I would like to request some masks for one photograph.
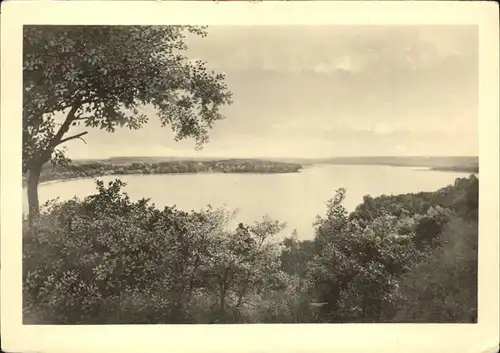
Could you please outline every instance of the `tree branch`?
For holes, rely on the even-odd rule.
[[[81,136],[88,134],[87,130],[86,132],[84,132],[68,137],[61,140],[60,141],[56,146],[64,143],[68,141],[73,139],[77,139],[77,138],[82,140],[85,144],[87,144],[86,142]]]
[[[66,118],[55,135],[50,142],[47,148],[41,152],[39,160],[40,165],[41,165],[50,159],[53,152],[54,148],[67,140],[68,139],[62,139],[63,135],[68,131],[71,125],[75,118],[76,113],[81,106],[81,100],[77,100],[73,105],[67,115]]]
[[[68,131],[70,127],[72,122],[74,121],[76,112],[77,112],[81,105],[81,103],[77,101],[72,107],[67,116],[65,120],[58,131],[54,137],[52,141],[54,142],[54,147],[60,144],[62,140],[61,140],[64,134]]]

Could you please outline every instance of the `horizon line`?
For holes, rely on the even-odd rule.
[[[71,158],[74,160],[103,160],[117,158],[176,158],[183,159],[181,158],[197,159],[218,159],[222,158],[227,159],[297,159],[310,160],[344,158],[479,158],[479,155],[378,155],[368,155],[346,156],[305,157],[291,156],[240,156],[197,156],[161,155],[148,156],[146,155],[125,155],[119,156],[113,156],[101,158]]]

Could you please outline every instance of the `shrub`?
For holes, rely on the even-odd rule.
[[[223,214],[218,211],[209,210],[187,213],[168,207],[161,211],[143,199],[133,203],[120,189],[125,185],[117,179],[106,187],[101,181],[97,182],[99,192],[82,200],[75,199],[62,203],[49,203],[40,216],[39,222],[32,228],[24,224],[24,309],[27,322],[38,321],[45,323],[83,323],[136,322],[139,318],[154,317],[155,322],[176,321],[184,319],[178,314],[185,306],[191,290],[189,279],[197,256],[201,256],[208,246],[210,235],[220,230],[224,223]]]

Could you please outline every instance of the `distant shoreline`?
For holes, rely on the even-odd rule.
[[[231,160],[195,161],[175,161],[151,163],[140,162],[136,162],[124,164],[93,162],[85,163],[76,163],[65,166],[58,166],[54,167],[47,165],[43,168],[40,177],[40,185],[46,185],[50,183],[82,179],[97,178],[107,176],[132,175],[187,174],[213,173],[234,174],[275,174],[294,173],[298,172],[304,167],[300,164],[259,160],[239,159]],[[24,175],[23,180],[23,186],[26,187],[26,178]]]
[[[454,172],[460,172],[478,174],[480,170],[476,167],[460,167],[462,166],[454,167],[436,167],[416,165],[406,165],[392,164],[386,163],[388,164],[376,163],[334,163],[320,162],[322,163],[309,164],[308,166],[318,165],[322,165],[326,166],[330,165],[341,166],[382,166],[398,168],[412,168],[416,170],[429,171]]]
[[[59,179],[50,180],[44,181],[39,183],[40,186],[64,182],[68,181],[85,180],[99,178],[103,177],[130,176],[141,176],[164,175],[183,175],[206,174],[252,174],[254,175],[259,174],[263,175],[276,174],[287,174],[300,173],[301,169],[296,171],[284,172],[229,172],[211,171],[189,172],[183,172],[151,173],[145,173],[141,174],[137,173],[115,174],[117,173],[98,175],[92,176],[74,177]]]
[[[479,168],[469,167],[471,168],[465,167],[432,167],[428,169],[433,171],[452,172],[465,172],[477,174],[479,173]]]
[[[417,170],[427,171],[452,172],[461,172],[465,173],[478,174],[479,172],[478,168],[464,166],[450,167],[434,167],[414,165],[383,164],[375,163],[328,163],[323,162],[306,165],[291,171],[234,171],[230,172],[220,171],[201,171],[179,172],[138,173],[114,173],[100,174],[62,178],[43,181],[38,185],[43,186],[52,184],[80,180],[93,179],[103,177],[108,177],[131,176],[138,175],[142,176],[151,175],[181,175],[204,174],[284,174],[299,173],[308,166],[318,165],[357,166],[382,166],[404,168],[420,168]],[[23,188],[27,187],[24,184]]]

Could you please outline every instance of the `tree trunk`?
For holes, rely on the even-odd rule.
[[[192,272],[191,273],[189,282],[187,304],[188,310],[190,309],[193,291],[194,283],[196,272],[198,268],[200,257],[201,256],[197,256],[194,263]]]
[[[238,298],[236,306],[236,308],[240,308],[240,307],[243,303],[243,297],[245,296],[247,288],[248,288],[249,282],[249,277],[247,277],[246,281],[243,286],[243,288],[240,292]]]
[[[224,284],[221,284],[220,287],[220,294],[219,309],[222,321],[225,317],[225,303],[226,289]]]
[[[29,210],[28,218],[31,225],[38,216],[40,211],[39,208],[38,187],[41,170],[41,168],[37,166],[30,169],[28,173],[27,187],[28,199],[28,212]]]
[[[219,278],[220,293],[219,308],[220,319],[223,323],[225,319],[225,301],[228,287],[227,284],[227,279],[228,275],[229,267],[226,267],[224,271],[224,276],[221,278]]]

